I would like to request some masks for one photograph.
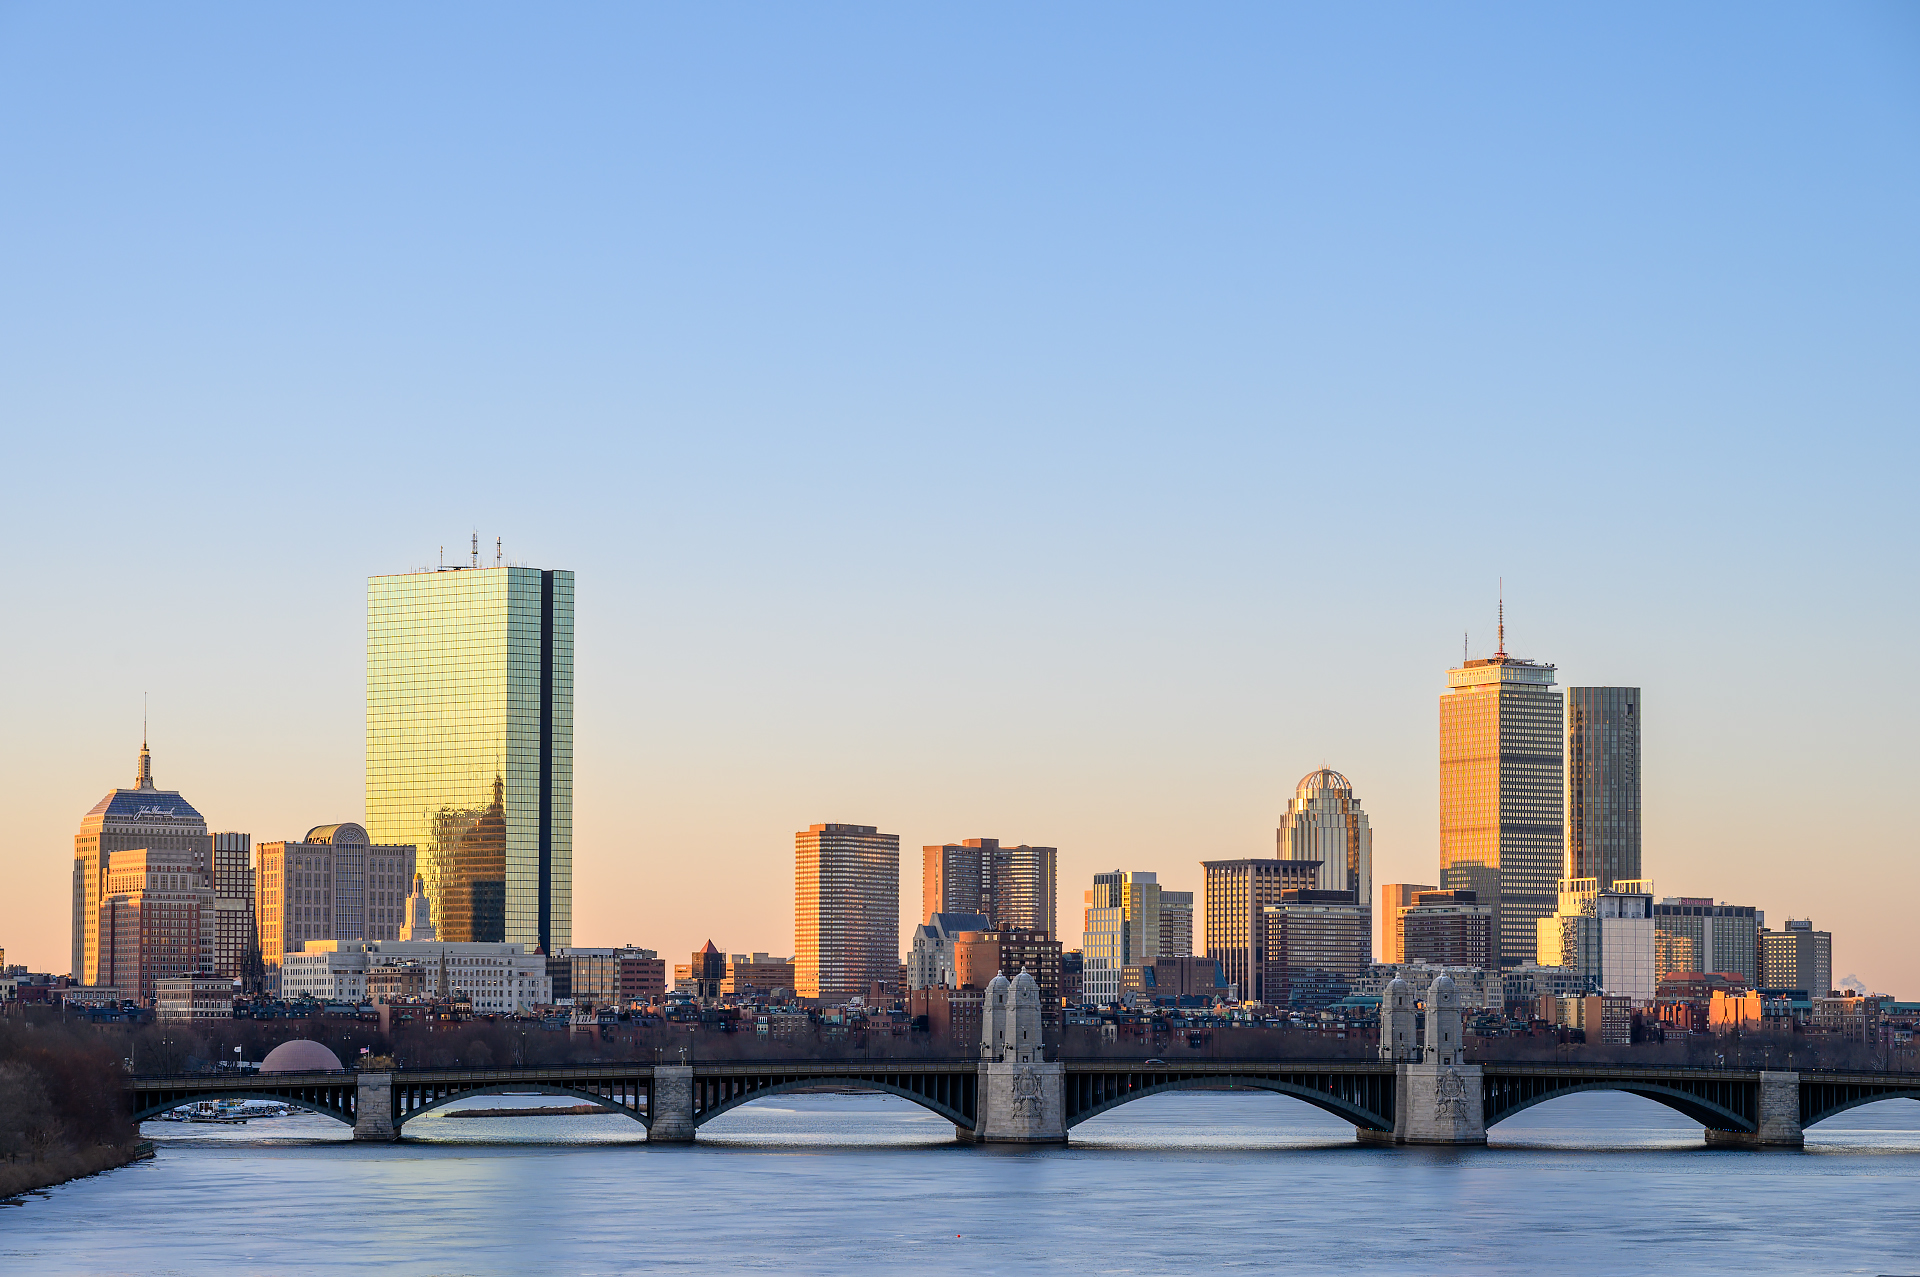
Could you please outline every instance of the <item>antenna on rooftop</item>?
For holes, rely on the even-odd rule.
[[[440,567],[444,569],[444,544],[440,548]]]
[[[1463,667],[1469,659],[1468,650],[1468,632],[1463,630]]]
[[[496,567],[501,567],[503,558],[502,538],[497,536],[496,541]]]
[[[479,558],[477,529],[472,531],[471,548],[471,567],[477,570]]]
[[[1504,641],[1504,584],[1503,577],[1498,579],[1499,583],[1498,624],[1498,655],[1505,656]]]

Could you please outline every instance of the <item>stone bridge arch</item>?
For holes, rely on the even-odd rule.
[[[412,1103],[396,1095],[393,1128],[397,1132],[407,1123],[426,1114],[473,1097],[489,1095],[522,1095],[535,1094],[568,1097],[592,1104],[604,1111],[618,1113],[646,1126],[651,1124],[650,1114],[638,1106],[638,1096],[630,1100],[563,1085],[521,1081],[489,1086],[478,1086],[436,1095]]]
[[[777,1074],[760,1071],[733,1076],[698,1077],[693,1080],[693,1124],[697,1127],[744,1104],[772,1096],[816,1089],[825,1085],[897,1096],[939,1115],[966,1131],[975,1127],[977,1112],[977,1072],[970,1070],[938,1073],[877,1071],[844,1076],[823,1076],[818,1073]]]
[[[1194,1074],[1137,1070],[1070,1071],[1065,1078],[1066,1127],[1071,1128],[1121,1105],[1155,1095],[1183,1091],[1259,1090],[1299,1099],[1365,1130],[1391,1133],[1394,1128],[1394,1077],[1380,1072],[1278,1073],[1252,1069],[1238,1072]]]
[[[356,1122],[354,1101],[350,1093],[340,1100],[241,1086],[231,1088],[195,1090],[190,1093],[174,1096],[154,1096],[150,1093],[141,1093],[141,1102],[131,1115],[135,1123],[150,1120],[168,1111],[200,1103],[227,1099],[264,1101],[303,1109],[351,1126]]]
[[[1749,1134],[1758,1129],[1752,1083],[1734,1079],[1693,1081],[1619,1077],[1517,1076],[1488,1075],[1485,1080],[1484,1123],[1487,1128],[1535,1106],[1578,1093],[1598,1091],[1625,1092],[1657,1103],[1682,1114],[1710,1130]]]

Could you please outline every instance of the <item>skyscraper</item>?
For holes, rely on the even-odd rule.
[[[154,783],[150,753],[144,738],[137,760],[135,784],[131,789],[113,789],[87,813],[76,836],[72,896],[72,978],[86,986],[112,983],[102,975],[111,962],[101,932],[103,908],[108,904],[110,863],[115,852],[151,852],[128,881],[170,892],[212,890],[212,840],[203,817],[176,791],[160,791]],[[194,907],[193,959],[181,970],[213,970],[215,958],[212,905],[203,912]]]
[[[213,899],[215,944],[214,972],[224,977],[241,980],[250,991],[259,989],[262,973],[255,913],[255,894],[250,835],[242,832],[222,832],[213,834]]]
[[[1153,961],[1159,956],[1162,931],[1161,894],[1156,872],[1114,871],[1094,875],[1094,886],[1084,894],[1082,994],[1087,1003],[1106,1006],[1121,1000],[1124,967]]]
[[[988,916],[995,928],[1055,933],[1057,920],[1057,849],[1032,846],[1003,847],[998,839],[978,838],[959,843],[923,846],[923,923],[942,913],[976,913]]]
[[[1201,862],[1204,871],[1206,955],[1219,962],[1225,982],[1235,987],[1240,1001],[1261,1001],[1266,993],[1264,977],[1268,953],[1265,907],[1280,904],[1284,891],[1313,889],[1318,878],[1316,862],[1260,858],[1230,860]]]
[[[420,867],[440,938],[538,945],[548,955],[571,944],[571,850],[573,719],[573,574],[568,571],[476,566],[372,577],[368,587],[366,828],[374,843],[417,846]]]
[[[1555,913],[1563,860],[1563,708],[1560,694],[1553,689],[1554,666],[1511,657],[1504,650],[1504,619],[1495,656],[1466,662],[1448,672],[1449,691],[1440,699],[1440,863],[1443,889],[1475,891],[1478,902],[1494,907],[1494,961],[1503,968],[1527,963],[1536,949],[1538,919]]]
[[[899,838],[870,826],[826,823],[795,833],[795,995],[839,1004],[868,993],[875,982],[896,982],[899,977]]]
[[[1609,890],[1615,882],[1641,878],[1640,689],[1621,687],[1571,687],[1566,690],[1565,877],[1595,879],[1601,890]]]
[[[1317,861],[1320,865],[1317,890],[1354,892],[1362,910],[1369,908],[1372,900],[1371,835],[1369,819],[1354,796],[1351,784],[1342,774],[1324,767],[1302,777],[1276,832],[1277,854],[1280,859]]]

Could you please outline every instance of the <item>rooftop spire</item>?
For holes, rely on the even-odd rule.
[[[135,785],[136,790],[150,791],[155,789],[151,771],[151,762],[148,744],[146,694],[143,692],[143,721],[142,742],[138,758]]]
[[[1504,583],[1503,578],[1498,578],[1499,582],[1498,591],[1498,636],[1497,655],[1504,657],[1506,655],[1504,645]]]

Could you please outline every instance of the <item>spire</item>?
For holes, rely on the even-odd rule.
[[[1504,583],[1503,578],[1499,578],[1498,607],[1498,643],[1496,655],[1503,657],[1506,655],[1504,644]]]
[[[152,777],[150,752],[143,732],[143,741],[138,758],[135,788],[142,791],[152,791],[156,788]]]

